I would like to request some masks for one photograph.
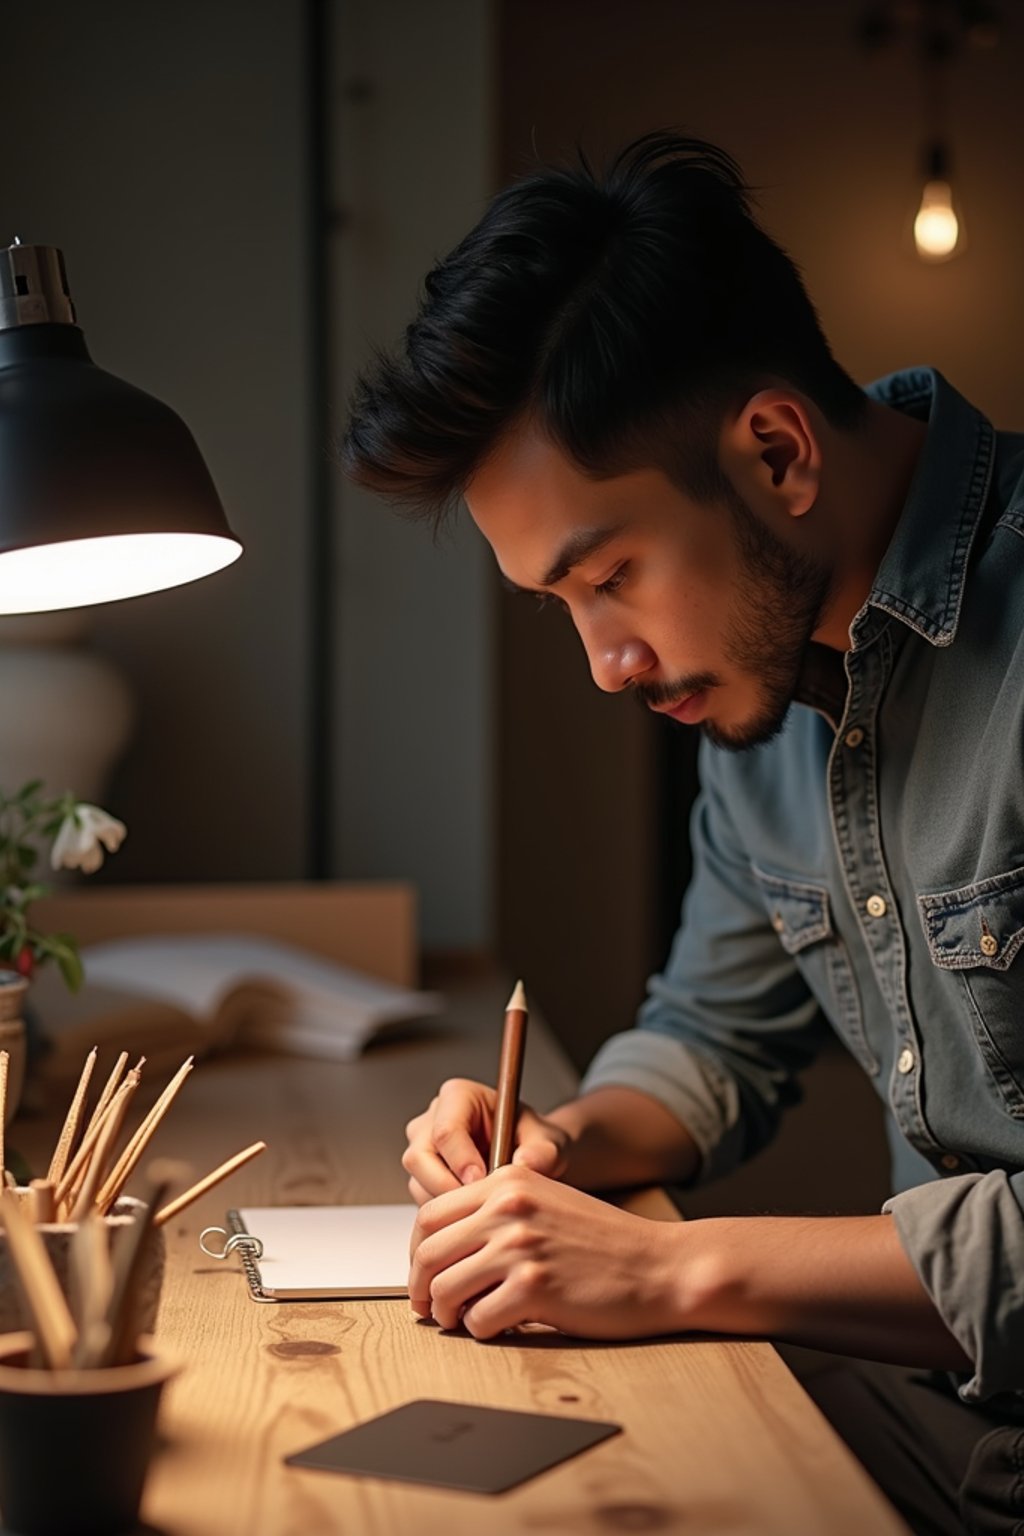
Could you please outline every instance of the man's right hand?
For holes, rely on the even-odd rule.
[[[496,1101],[495,1088],[467,1079],[448,1079],[425,1111],[411,1120],[406,1127],[408,1145],[401,1162],[409,1176],[409,1193],[418,1204],[486,1176]],[[561,1178],[567,1169],[570,1142],[569,1132],[553,1121],[542,1117],[520,1102],[514,1137],[513,1165],[530,1168],[553,1179]]]

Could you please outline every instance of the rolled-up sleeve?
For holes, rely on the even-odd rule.
[[[893,1217],[902,1244],[943,1321],[974,1365],[973,1374],[958,1387],[964,1401],[978,1401],[1008,1390],[1019,1394],[1024,1386],[1024,1175],[996,1171],[930,1182],[892,1197],[882,1209]]]
[[[682,919],[664,972],[652,978],[634,1029],[612,1037],[598,1052],[583,1079],[581,1092],[612,1085],[636,1088],[661,1102],[692,1134],[703,1156],[697,1179],[706,1180],[726,1172],[772,1139],[784,1108],[800,1098],[797,1074],[812,1060],[818,1040],[819,1007],[771,924],[715,780],[713,751],[702,749],[702,789],[692,817],[693,876],[683,906]]]

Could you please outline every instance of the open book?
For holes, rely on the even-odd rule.
[[[175,1058],[245,1045],[334,1060],[352,1060],[371,1038],[441,1011],[444,1002],[438,994],[414,991],[380,981],[271,938],[241,934],[200,934],[127,938],[87,946],[81,951],[86,979],[79,994],[67,994],[56,976],[45,971],[32,986],[32,1001],[44,1033],[54,1041],[57,1059],[78,1060],[94,1044],[146,1055],[151,1061],[166,1053]]]

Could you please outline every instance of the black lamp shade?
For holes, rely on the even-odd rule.
[[[79,606],[160,590],[229,565],[241,553],[199,449],[183,421],[168,406],[92,364],[81,331],[73,324],[45,323],[13,326],[0,331],[0,614]]]

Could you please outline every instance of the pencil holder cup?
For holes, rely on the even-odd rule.
[[[139,1334],[154,1333],[164,1271],[166,1246],[162,1229],[150,1226],[142,1253],[135,1324]],[[0,1335],[29,1328],[31,1323],[10,1257],[6,1233],[0,1230]],[[43,1223],[37,1227],[65,1297],[70,1300],[70,1269],[72,1240],[78,1226],[77,1222]],[[132,1225],[144,1208],[143,1203],[129,1196],[121,1196],[104,1219],[112,1242],[116,1242],[118,1230]],[[24,1199],[29,1192],[20,1188],[17,1193]]]
[[[28,1366],[34,1337],[25,1332],[0,1337],[0,1511],[4,1530],[23,1536],[117,1536],[137,1530],[142,1492],[154,1444],[158,1408],[163,1385],[178,1369],[176,1362],[154,1351],[151,1339],[140,1339],[138,1358],[134,1364],[91,1370],[49,1371]]]

